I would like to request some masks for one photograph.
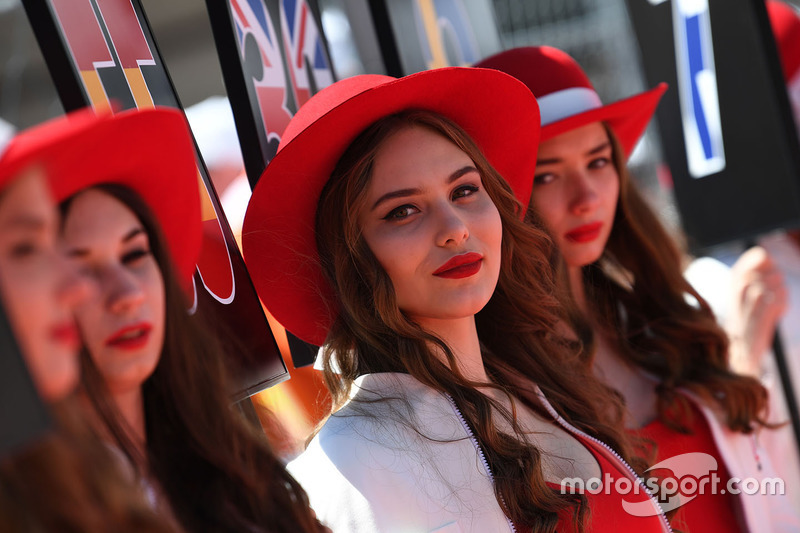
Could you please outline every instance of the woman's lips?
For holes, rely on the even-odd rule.
[[[600,234],[603,224],[602,222],[593,222],[593,223],[582,225],[566,233],[566,238],[572,242],[583,243],[590,242],[596,239]]]
[[[151,324],[147,323],[140,323],[122,328],[116,332],[107,339],[106,344],[108,346],[125,350],[134,350],[142,347],[146,345],[149,339],[152,328]]]
[[[470,252],[453,257],[433,272],[433,275],[444,278],[453,279],[457,279],[469,277],[474,275],[481,269],[483,256],[481,254]]]
[[[71,349],[76,349],[80,344],[80,337],[75,323],[71,321],[65,321],[52,327],[50,331],[50,336],[52,340]]]

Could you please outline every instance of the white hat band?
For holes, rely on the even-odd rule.
[[[9,123],[1,118],[0,119],[0,157],[14,136],[15,132],[15,128]]]
[[[541,125],[545,126],[565,118],[596,108],[602,107],[602,103],[599,97],[595,91],[591,89],[582,87],[576,87],[553,92],[537,99],[539,105],[541,116]]]

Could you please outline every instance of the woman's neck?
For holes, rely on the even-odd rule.
[[[435,335],[447,344],[454,356],[459,371],[466,379],[484,383],[489,381],[484,367],[481,349],[474,316],[459,319],[422,319],[417,321],[426,331]],[[434,347],[435,352],[445,364],[446,362],[444,354]]]
[[[625,426],[633,428],[641,427],[658,417],[656,394],[653,383],[642,375],[641,370],[633,363],[623,357],[618,348],[615,339],[607,337],[597,321],[597,315],[588,302],[581,268],[569,267],[568,272],[571,291],[576,305],[589,322],[594,332],[595,349],[593,357],[593,371],[596,377],[622,394],[626,405]]]

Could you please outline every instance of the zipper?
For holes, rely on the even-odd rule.
[[[598,444],[613,454],[614,457],[623,465],[649,497],[658,510],[661,520],[669,533],[673,532],[670,524],[663,510],[658,501],[634,470],[617,452],[604,442],[592,436],[573,426],[563,419],[555,410],[537,386],[537,394],[542,404],[548,412],[561,426],[574,434],[581,436]]]
[[[631,466],[612,448],[604,442],[588,434],[566,422],[555,410],[537,386],[537,394],[542,404],[553,419],[570,432],[581,436],[599,445],[608,451],[626,468],[628,472],[644,491],[658,510],[660,519],[668,532],[673,533],[672,528],[660,504]],[[445,394],[477,452],[480,459],[493,485],[494,477],[484,453],[471,428],[452,397]],[[512,521],[506,516],[509,527],[512,532],[516,533],[516,528]],[[501,500],[504,506],[506,505],[501,496]]]
[[[465,418],[453,399],[449,394],[445,394],[453,409],[460,421],[475,449],[493,486],[494,486],[494,477],[483,450],[476,438],[472,429],[467,422]],[[514,533],[516,533],[516,528],[512,520],[503,512],[510,529]],[[505,508],[505,503],[501,495],[501,502]]]

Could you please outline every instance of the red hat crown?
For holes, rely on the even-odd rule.
[[[362,75],[342,80],[320,91],[301,107],[285,130],[277,154],[266,168],[250,199],[242,230],[244,256],[259,296],[271,313],[286,329],[304,340],[319,345],[323,343],[338,310],[334,290],[322,271],[316,244],[315,219],[320,195],[341,155],[361,132],[383,117],[409,109],[423,109],[437,113],[455,122],[473,139],[486,158],[508,182],[517,197],[525,204],[530,198],[540,131],[538,107],[529,90],[517,80],[495,70],[451,67],[420,72],[399,79],[376,75]]]
[[[476,67],[496,69],[511,75],[523,82],[537,99],[541,114],[542,142],[571,130],[596,122],[603,122],[610,126],[619,140],[626,155],[630,155],[636,143],[643,133],[661,97],[666,89],[666,84],[662,84],[648,91],[608,105],[604,105],[584,71],[576,61],[565,52],[551,47],[542,46],[516,48],[502,52],[477,63]]]
[[[324,88],[307,101],[289,123],[282,134],[278,149],[278,153],[295,138],[321,117],[340,105],[368,90],[390,82],[396,81],[396,78],[382,75],[365,74],[344,79]]]
[[[785,3],[777,1],[768,1],[766,4],[772,29],[778,48],[785,80],[789,82],[800,69],[800,17],[795,9]]]
[[[189,287],[201,247],[202,233],[200,199],[192,137],[184,116],[179,110],[159,107],[152,109],[123,111],[115,115],[108,113],[97,114],[90,108],[77,110],[21,132],[9,142],[0,159],[0,187],[31,164],[41,164],[49,180],[55,200],[59,202],[87,188],[106,183],[113,183],[125,186],[136,192],[153,212],[165,236],[170,253],[182,281]]]
[[[532,92],[539,103],[543,127],[573,115],[602,107],[602,103],[590,80],[577,62],[566,53],[558,49],[546,46],[512,49],[495,55],[475,65],[477,67],[497,69],[512,75],[524,83]]]

